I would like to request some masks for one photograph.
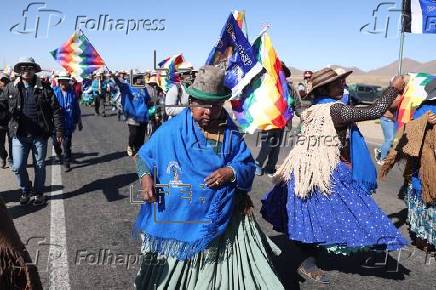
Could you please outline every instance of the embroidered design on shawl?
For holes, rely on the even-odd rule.
[[[273,179],[275,183],[288,182],[293,174],[295,181],[295,193],[299,198],[307,198],[312,190],[319,189],[324,195],[329,195],[331,187],[331,174],[340,161],[340,141],[330,115],[330,108],[334,103],[313,105],[302,113],[302,135],[300,135],[294,147],[278,170]]]

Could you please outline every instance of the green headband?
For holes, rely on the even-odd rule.
[[[209,93],[204,92],[195,88],[189,87],[187,87],[186,90],[187,93],[196,99],[200,100],[209,101],[217,101],[229,99],[231,97],[231,93],[223,95],[219,94],[215,94]]]

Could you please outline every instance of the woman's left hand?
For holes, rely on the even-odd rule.
[[[219,187],[228,183],[230,183],[234,176],[233,175],[233,171],[232,169],[228,167],[224,167],[217,170],[211,174],[205,179],[205,183],[208,187],[215,188]]]

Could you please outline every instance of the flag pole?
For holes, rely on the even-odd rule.
[[[405,35],[404,30],[404,3],[403,1],[401,16],[401,28],[400,41],[399,56],[398,75],[401,75],[402,73],[403,58],[404,44]]]
[[[399,57],[399,61],[398,74],[401,75],[402,73],[403,54],[404,46],[404,32],[401,32],[400,41],[400,46]]]
[[[245,18],[246,14],[244,9],[243,11],[244,15],[244,25],[246,32],[246,37],[249,42],[248,27],[246,19],[246,16]]]

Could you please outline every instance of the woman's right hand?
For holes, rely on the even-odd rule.
[[[149,203],[156,201],[156,197],[154,189],[154,183],[153,178],[149,175],[144,175],[141,180],[141,188],[142,186],[141,197],[147,202],[151,202]]]

